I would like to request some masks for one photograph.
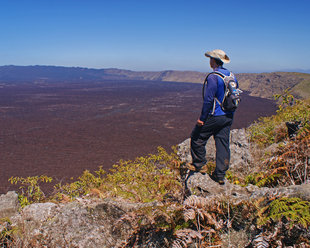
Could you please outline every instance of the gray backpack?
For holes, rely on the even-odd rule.
[[[219,76],[223,79],[225,88],[224,91],[224,96],[222,102],[221,102],[216,98],[214,99],[218,102],[221,107],[223,111],[235,111],[239,104],[241,100],[240,93],[242,93],[242,92],[238,87],[238,85],[235,80],[234,74],[230,72],[230,76],[227,76],[217,71],[209,73],[205,79],[203,87],[203,97],[204,99],[205,84],[206,86],[207,79],[209,75],[214,74],[215,74]]]

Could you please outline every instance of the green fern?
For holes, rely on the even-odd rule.
[[[306,228],[310,226],[310,201],[304,201],[299,198],[292,198],[282,197],[284,198],[277,199],[273,201],[268,205],[260,210],[258,215],[260,216],[258,220],[258,225],[263,225],[269,223],[271,220],[276,221],[280,221],[284,218],[290,222],[291,227],[296,224],[299,224]]]
[[[91,189],[95,188],[99,188],[105,181],[105,177],[104,177],[106,172],[103,169],[101,165],[98,170],[93,173],[87,170],[84,171],[82,175],[78,178],[78,180],[71,183],[65,184],[64,185],[60,184],[61,183],[55,185],[54,187],[57,193],[55,197],[56,199],[60,198],[64,194],[70,197],[71,200],[79,196],[84,195],[89,193]]]
[[[56,199],[62,199],[64,195],[71,200],[78,196],[84,195],[96,191],[100,197],[120,197],[135,201],[146,202],[157,200],[162,200],[164,196],[176,194],[181,191],[181,184],[178,178],[177,170],[173,167],[178,163],[176,152],[169,154],[162,147],[158,147],[158,153],[149,155],[144,157],[139,157],[132,161],[131,160],[125,161],[121,160],[118,164],[114,166],[106,176],[105,171],[101,168],[93,173],[86,170],[78,179],[77,181],[64,185],[58,184],[54,186],[57,192]]]
[[[144,157],[140,157],[133,161],[120,161],[118,165],[115,165],[110,174],[107,175],[105,183],[99,188],[102,192],[111,196],[118,196],[137,201],[149,202],[155,200],[162,200],[164,195],[171,194],[181,191],[181,184],[178,179],[177,173],[172,166],[172,161],[176,158],[174,154],[168,154],[163,148],[159,147],[158,150],[158,154]]]
[[[278,179],[282,177],[282,174],[269,174],[264,172],[261,172],[257,173],[253,173],[249,175],[245,178],[245,185],[251,184],[255,185],[259,187],[272,186],[274,186],[274,184]]]

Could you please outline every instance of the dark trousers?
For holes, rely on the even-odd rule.
[[[196,125],[193,130],[191,134],[191,150],[192,162],[194,166],[198,169],[205,165],[207,163],[206,156],[206,151],[205,146],[209,138],[213,135],[215,140],[216,150],[216,167],[214,173],[218,179],[224,179],[225,173],[229,168],[230,154],[229,144],[230,132],[230,128],[232,124],[233,117],[224,115],[225,116],[209,116],[205,122],[203,126]]]

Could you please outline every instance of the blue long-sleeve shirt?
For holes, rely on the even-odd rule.
[[[204,100],[201,113],[199,120],[205,122],[205,121],[209,115],[218,116],[230,114],[234,113],[230,111],[223,111],[221,107],[218,102],[213,99],[217,98],[221,103],[224,97],[225,89],[225,88],[223,79],[219,76],[215,74],[211,74],[208,78],[204,94]],[[230,75],[230,71],[222,67],[219,67],[214,70],[220,72],[225,75],[228,76]],[[237,85],[238,85],[236,78],[235,78]],[[213,112],[213,107],[214,109],[214,113]],[[214,104],[215,104],[215,108],[214,108]]]

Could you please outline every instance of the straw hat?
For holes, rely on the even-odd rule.
[[[229,63],[230,61],[229,57],[228,57],[224,51],[219,49],[214,49],[216,50],[206,52],[205,55],[207,57],[218,59],[222,61],[224,63]]]

